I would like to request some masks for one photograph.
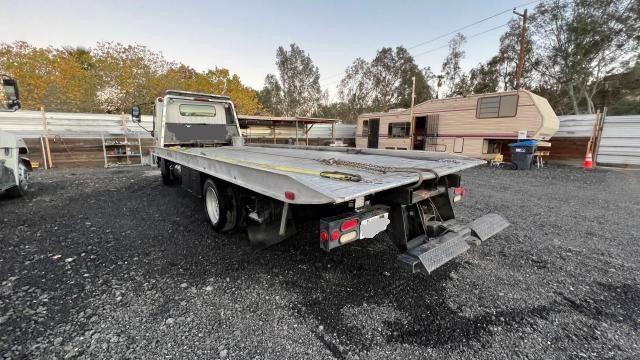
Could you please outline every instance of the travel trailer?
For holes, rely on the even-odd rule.
[[[356,147],[403,150],[422,150],[462,154],[483,159],[493,159],[499,154],[509,155],[508,144],[520,138],[533,139],[547,141],[554,135],[559,126],[559,120],[546,99],[526,90],[513,91],[431,100],[416,105],[413,110],[413,129],[410,109],[399,109],[381,113],[368,113],[358,116],[356,136]]]

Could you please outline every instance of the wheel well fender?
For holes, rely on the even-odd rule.
[[[33,168],[31,160],[27,158],[23,157],[20,158],[20,163],[22,163],[29,171],[33,171]]]

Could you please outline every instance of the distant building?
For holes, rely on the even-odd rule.
[[[491,159],[500,153],[509,153],[507,145],[522,136],[528,139],[549,140],[559,128],[559,120],[546,99],[525,90],[513,91],[431,100],[415,105],[413,112],[414,124],[413,135],[411,139],[411,109],[400,109],[382,113],[366,113],[358,117],[356,135],[356,148],[404,149],[436,151],[462,154],[485,159]]]

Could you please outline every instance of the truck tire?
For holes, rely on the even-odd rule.
[[[234,187],[230,185],[223,187],[222,192],[223,199],[222,203],[225,204],[225,224],[222,231],[230,231],[235,229],[236,225],[239,221],[238,217],[240,213],[238,204],[238,200],[236,191]]]
[[[6,193],[11,197],[21,197],[26,195],[28,186],[28,180],[29,182],[28,175],[29,171],[26,166],[26,165],[21,162],[18,165],[19,181],[17,185],[11,188],[6,190]]]
[[[203,189],[203,194],[205,213],[209,222],[215,230],[222,231],[226,224],[226,214],[227,210],[221,193],[212,179],[207,179],[204,184]]]

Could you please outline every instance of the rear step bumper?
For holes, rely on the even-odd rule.
[[[443,235],[435,238],[429,238],[425,235],[418,236],[407,243],[407,251],[398,256],[400,263],[407,266],[413,273],[420,272],[425,272],[429,274],[439,267],[470,249],[470,245],[477,245],[493,236],[503,230],[511,224],[500,215],[492,213],[482,216],[466,226],[460,225],[452,221],[444,224],[446,229]]]

